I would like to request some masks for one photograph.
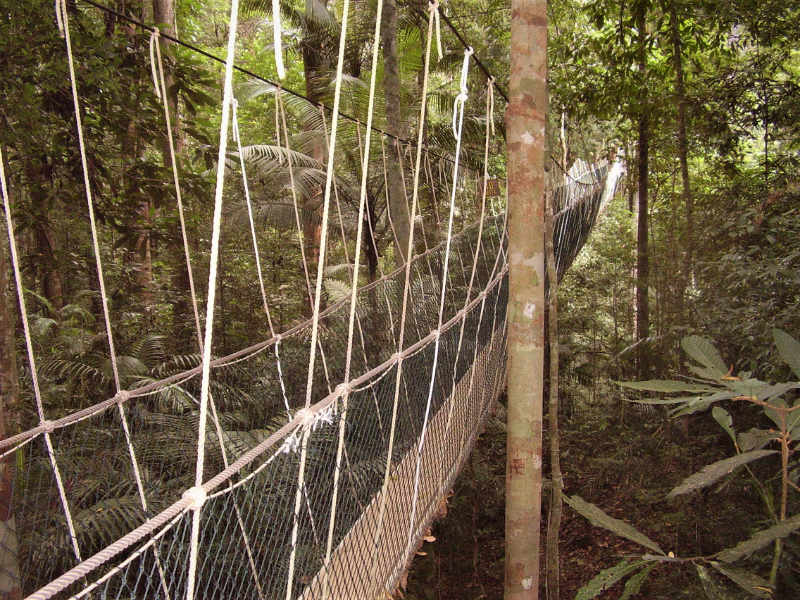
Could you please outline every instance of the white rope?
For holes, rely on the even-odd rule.
[[[151,63],[157,96],[161,100],[164,112],[171,166],[176,196],[177,208],[182,238],[184,254],[187,268],[187,273],[198,345],[202,353],[202,329],[200,321],[198,303],[191,262],[191,257],[183,207],[182,196],[174,139],[173,134],[162,58],[160,48],[160,36],[159,31],[156,27],[152,33],[150,41]],[[155,71],[157,65],[158,79],[156,80]]]
[[[458,138],[460,134],[460,124],[456,124],[459,113],[463,116],[464,106],[468,98],[468,91],[467,87],[468,77],[468,72],[470,57],[473,53],[472,47],[468,47],[465,51],[462,66],[460,81],[460,93],[455,97],[452,119],[452,129],[454,137]]]
[[[458,112],[457,128],[454,132],[456,139],[456,143],[453,172],[453,183],[449,211],[447,237],[445,249],[438,317],[437,333],[435,342],[432,368],[425,413],[417,453],[411,514],[407,545],[412,546],[418,496],[422,453],[426,437],[437,371],[444,309],[446,294],[449,262],[451,247],[453,223],[455,213],[458,172],[462,139],[464,112],[467,97],[466,86],[469,62],[469,58],[472,53],[472,49],[465,49],[461,75],[461,92],[456,100],[454,108],[454,123]]]
[[[57,0],[55,5],[57,21],[65,40],[74,110],[75,114],[85,191],[90,219],[90,224],[107,337],[110,353],[110,358],[117,396],[121,401],[117,402],[118,409],[140,501],[144,512],[149,512],[142,479],[131,437],[130,430],[124,409],[122,405],[129,393],[122,390],[114,342],[100,250],[89,175],[77,87],[77,80],[74,65],[68,14],[65,0]],[[163,571],[157,555],[156,560],[161,578],[162,587],[167,590]],[[48,445],[51,445],[47,435]]]
[[[377,2],[369,96],[360,189],[357,229],[354,253],[354,269],[351,286],[349,317],[348,322],[348,337],[345,364],[342,403],[339,424],[339,433],[328,534],[324,566],[328,567],[332,550],[335,527],[340,474],[345,434],[346,415],[350,390],[349,386],[356,310],[356,304],[365,208],[366,202],[368,169],[371,145],[371,139],[377,71],[383,1],[379,0]],[[325,584],[323,590],[323,600],[328,598],[328,578],[324,578]],[[359,134],[359,145],[361,140]]]
[[[443,57],[442,43],[441,38],[440,13],[439,12],[439,0],[434,0],[432,4],[433,5],[432,16],[434,23],[438,61],[439,63]]]
[[[283,61],[282,44],[281,36],[282,32],[280,10],[280,4],[279,0],[272,0],[272,17],[273,31],[274,53],[277,73],[280,80],[283,80],[286,76],[285,66]]]
[[[378,518],[373,540],[373,556],[370,577],[371,590],[375,596],[378,592],[373,586],[377,586],[376,574],[379,543],[383,530],[383,524],[386,507],[386,493],[391,475],[391,465],[396,431],[399,397],[402,380],[402,354],[408,303],[410,276],[412,263],[410,259],[413,248],[415,227],[413,225],[416,214],[418,197],[419,177],[421,164],[429,77],[431,46],[434,18],[429,18],[423,72],[423,82],[421,94],[420,113],[416,151],[416,161],[414,171],[414,183],[411,207],[410,221],[405,266],[403,297],[398,338],[397,364],[391,424],[383,482],[380,494],[380,504]],[[429,6],[432,16],[438,9],[438,2],[433,2]]]
[[[313,389],[313,379],[318,337],[320,306],[328,230],[328,222],[331,192],[334,170],[334,163],[343,73],[343,69],[350,1],[344,0],[340,34],[331,128],[323,206],[320,243],[313,314],[305,404],[306,409],[310,408]],[[298,520],[304,482],[308,439],[312,428],[308,427],[304,432],[302,444],[294,511],[294,517],[291,540],[291,550],[286,592],[286,600],[291,600],[297,548]]]
[[[225,168],[230,112],[233,98],[232,79],[235,54],[235,42],[238,25],[239,0],[231,0],[231,7],[223,92],[214,211],[212,223],[212,235],[205,326],[206,325],[202,356],[201,401],[199,415],[197,456],[195,478],[195,490],[202,485],[204,465],[206,428],[208,409],[211,353],[213,338],[217,271],[219,259],[219,242],[221,229]],[[193,511],[190,544],[189,568],[187,578],[187,600],[193,600],[195,592],[195,583],[198,553],[201,502]]]
[[[46,420],[43,405],[29,324],[19,263],[6,178],[3,152],[0,147],[0,178],[11,258],[20,309],[21,318],[30,368],[38,417],[41,425],[46,426],[51,422]],[[77,538],[63,482],[57,463],[49,429],[44,430],[44,438],[66,520],[73,551],[78,562],[82,560]]]

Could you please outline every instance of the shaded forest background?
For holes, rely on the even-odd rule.
[[[800,50],[797,39],[800,7],[779,1],[565,0],[550,3],[550,172],[557,183],[573,160],[622,160],[627,170],[615,199],[605,207],[594,235],[559,288],[562,444],[567,494],[578,494],[641,528],[679,556],[707,555],[743,539],[771,522],[752,481],[738,472],[723,485],[667,503],[665,493],[702,466],[733,453],[731,441],[707,412],[669,421],[660,407],[627,403],[642,397],[614,386],[613,380],[672,379],[687,373],[680,339],[694,333],[713,339],[733,374],[745,371],[770,382],[794,378],[774,348],[772,328],[800,335],[800,182]],[[74,1],[70,10],[103,258],[125,386],[196,365],[199,360],[162,111],[150,74],[148,33],[81,0]],[[65,58],[50,1],[0,2],[0,134],[13,201],[36,350],[41,358],[45,404],[51,419],[114,394],[91,244]],[[339,5],[311,0],[282,3],[288,74],[283,86],[303,92],[312,102],[285,95],[288,140],[299,169],[301,242],[287,191],[290,183],[273,85],[238,73],[236,86],[262,251],[275,329],[281,331],[309,315],[300,245],[313,266],[318,255],[320,198],[330,113],[321,113],[313,102],[331,104]],[[407,598],[497,598],[502,585],[503,408],[486,432],[450,503],[449,517],[439,522],[408,580]],[[190,50],[167,42],[162,48],[199,299],[205,295],[222,66]],[[414,137],[417,125],[425,2],[385,2],[377,126],[402,139]],[[215,354],[225,355],[267,336],[253,264],[243,195],[232,185],[225,224]],[[441,240],[439,205],[446,196],[454,145],[449,121],[464,47],[444,28],[445,56],[434,65],[428,131],[429,163],[423,184],[421,249]],[[410,178],[409,146],[386,141],[373,147],[374,173],[367,192],[374,235],[365,244],[363,284],[402,261],[386,213],[394,211],[402,228],[402,188]],[[7,250],[0,250],[2,414],[0,435],[11,435],[36,423]],[[228,5],[223,0],[117,0],[106,5],[218,55],[224,54]],[[445,11],[503,88],[508,78],[509,5],[493,0],[445,3]],[[634,549],[591,527],[567,508],[562,531],[562,597],[569,598],[598,571]],[[374,3],[356,1],[348,50],[343,110],[365,121]],[[270,3],[250,0],[241,25],[237,65],[275,80]],[[354,237],[362,128],[350,121],[340,131],[346,150],[336,158],[343,230]],[[695,597],[716,588],[735,598],[720,577],[707,584],[684,563],[655,569],[639,597]],[[485,74],[472,69],[464,157],[467,166],[479,166],[483,148]],[[341,298],[351,277],[352,245],[333,240],[326,271],[325,299]],[[795,537],[785,539],[774,581],[776,599],[797,597],[800,550]],[[764,416],[741,404],[728,407],[738,430],[767,427]],[[502,102],[498,100],[491,172],[503,177]],[[775,463],[753,464],[754,476],[775,499],[779,485]],[[769,580],[774,552],[768,549],[752,556],[748,568]],[[173,397],[164,411],[188,415],[192,407]],[[457,216],[463,224],[475,220],[478,208],[470,204]],[[798,492],[792,487],[787,512],[796,514]],[[605,597],[623,594],[620,585]]]

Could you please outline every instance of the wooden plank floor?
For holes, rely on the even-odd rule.
[[[374,539],[379,519],[382,495],[378,493],[334,551],[327,569],[322,569],[305,589],[301,596],[302,600],[386,600],[413,557],[418,543],[433,519],[468,455],[489,408],[496,397],[503,378],[501,373],[503,356],[502,331],[495,331],[492,341],[480,350],[472,366],[456,385],[453,393],[430,419],[421,458],[420,480],[412,541],[408,544],[417,457],[417,445],[393,465],[386,493],[382,533],[376,548]]]

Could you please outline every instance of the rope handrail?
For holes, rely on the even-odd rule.
[[[141,397],[154,391],[195,376],[201,372],[201,366],[198,365],[155,381],[151,381],[122,391],[111,397],[58,419],[49,420],[46,425],[40,425],[0,440],[0,451],[43,433],[49,428],[56,430],[91,417],[119,403],[125,403],[134,398]],[[308,318],[282,332],[247,347],[211,361],[211,367],[216,368],[223,367],[243,358],[261,351],[308,328],[312,318]],[[358,292],[363,293],[371,290],[394,277],[405,270],[405,266],[401,265],[372,282],[359,286]],[[348,297],[333,303],[320,313],[320,317],[326,317],[342,308],[350,301]],[[443,240],[438,244],[416,254],[411,258],[411,262],[415,263],[441,248],[447,241]],[[480,225],[477,219],[453,237],[455,239],[466,236]],[[486,217],[492,220],[498,220],[503,214]]]

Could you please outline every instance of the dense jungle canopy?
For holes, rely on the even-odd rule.
[[[565,183],[576,160],[624,167],[616,196],[603,205],[590,241],[557,288],[561,441],[567,503],[561,534],[561,598],[607,598],[795,598],[800,596],[800,502],[796,381],[800,374],[800,144],[800,2],[781,0],[553,0],[549,3],[547,161],[549,189]],[[224,62],[230,3],[224,0],[67,0],[92,190],[122,388],[153,381],[200,364],[197,327],[205,313]],[[446,240],[446,216],[456,144],[451,122],[464,52],[463,38],[484,66],[469,70],[469,96],[462,134],[460,198],[481,193],[486,119],[497,129],[489,145],[490,212],[503,213],[506,169],[504,94],[508,88],[511,3],[507,0],[442,1],[442,57],[431,62],[419,215],[411,223],[405,198],[412,179],[428,13],[424,0],[384,0],[371,163],[362,164],[376,6],[373,0],[352,0],[342,86],[340,144],[334,160],[337,212],[324,265],[323,307],[349,297],[351,279],[366,285],[403,265],[408,228],[418,228],[417,253]],[[271,1],[242,0],[234,80],[242,150],[229,152],[229,173],[246,163],[271,321],[266,323],[254,263],[246,197],[236,176],[227,182],[212,353],[225,356],[309,319],[309,277],[320,259],[321,214],[342,2],[321,0],[280,0],[285,79],[277,76]],[[0,137],[44,406],[51,420],[113,396],[118,386],[109,356],[66,58],[51,0],[0,0]],[[450,514],[438,523],[399,592],[409,599],[501,598],[502,591],[504,412],[502,400],[450,501]],[[71,440],[76,461],[103,448],[91,479],[67,482],[84,515],[81,534],[95,551],[116,539],[142,517],[133,488],[118,477],[125,454],[107,451],[94,435]],[[38,424],[8,243],[0,246],[0,440]],[[166,498],[188,484],[198,426],[192,397],[166,391],[135,419],[158,427],[159,434],[139,441],[153,466],[148,483]],[[267,437],[284,413],[279,394],[260,404],[243,392],[260,374],[233,372],[214,389],[239,453]],[[637,563],[643,548],[590,526],[579,514],[577,495],[640,528],[679,558]],[[28,474],[26,488],[10,484],[27,463],[9,453],[0,466],[0,520],[5,523],[47,473]],[[788,382],[771,407],[756,404],[769,391],[731,391],[724,406],[688,403],[735,378],[760,384]],[[52,538],[50,553],[29,560],[43,567],[25,594],[70,567],[68,539]],[[664,496],[704,465],[739,456],[700,491],[667,501]],[[137,23],[159,26],[171,139],[154,79],[151,32]],[[0,552],[0,598],[19,598],[19,566],[9,552]],[[368,171],[362,269],[352,272],[362,171]],[[376,307],[360,326],[375,357],[389,344]],[[763,545],[749,545],[732,567],[717,554],[760,531],[784,526]],[[703,390],[656,384],[632,390],[614,382],[634,380],[702,381]],[[307,356],[287,349],[287,380],[304,381]],[[177,157],[186,225],[176,213],[170,143]],[[464,227],[482,214],[475,200],[461,204],[455,218]],[[56,507],[41,501],[37,519],[54,524]],[[190,282],[180,228],[184,225],[195,272]],[[495,83],[493,117],[485,111],[488,74]],[[745,454],[766,449],[777,453],[751,464]]]

